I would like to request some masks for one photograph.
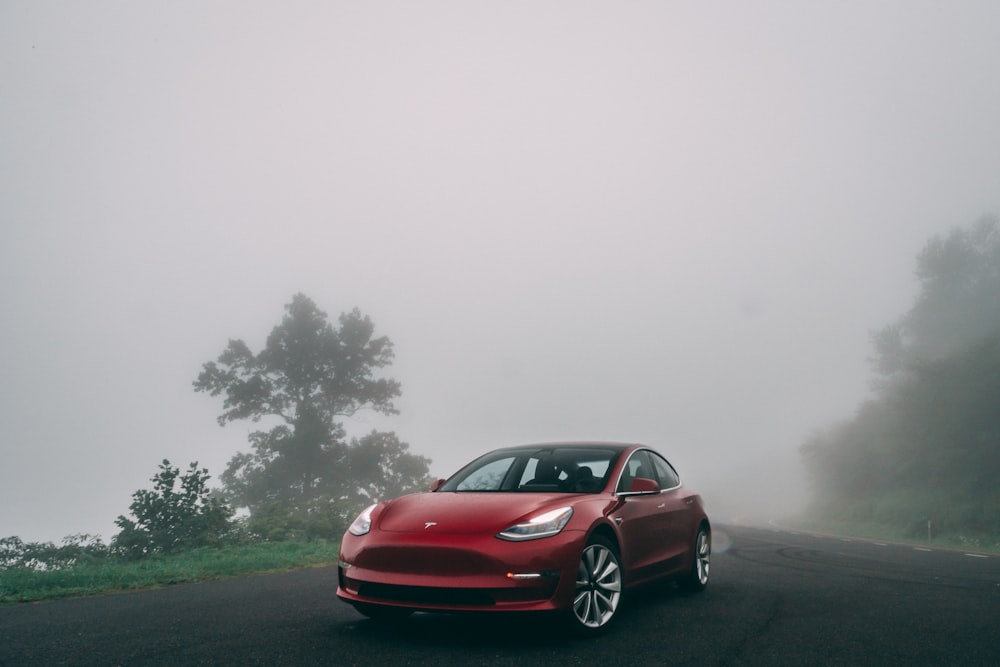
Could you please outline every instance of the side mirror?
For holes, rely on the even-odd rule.
[[[661,489],[657,481],[648,478],[636,477],[633,481],[630,490],[633,493],[659,493]]]
[[[440,478],[435,481],[431,486],[429,491],[433,492],[437,491],[445,482],[447,480]]]

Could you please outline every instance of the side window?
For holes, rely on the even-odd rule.
[[[631,490],[633,480],[637,477],[657,480],[654,463],[650,460],[649,452],[645,450],[641,450],[632,454],[625,466],[617,490],[619,492],[627,492]]]
[[[680,486],[680,479],[673,467],[664,459],[658,455],[650,455],[653,462],[661,489],[670,489]]]

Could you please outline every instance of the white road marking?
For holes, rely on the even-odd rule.
[[[965,553],[964,555],[969,557],[985,559],[990,557],[988,556],[983,554]]]
[[[920,547],[915,547],[914,549],[918,551],[926,552],[930,552],[933,551],[932,549]]]

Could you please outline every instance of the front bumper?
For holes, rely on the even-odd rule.
[[[578,565],[585,535],[579,531],[565,530],[556,536],[521,542],[509,542],[490,536],[477,535],[373,532],[361,537],[346,535],[341,547],[337,596],[350,603],[378,604],[428,611],[542,611],[568,608],[572,602]]]

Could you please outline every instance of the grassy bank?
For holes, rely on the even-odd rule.
[[[986,536],[971,534],[939,534],[934,532],[933,527],[929,534],[914,530],[912,526],[905,529],[892,525],[865,522],[830,519],[801,518],[782,520],[782,525],[806,531],[850,537],[888,541],[927,547],[993,553],[1000,554],[1000,539],[993,536]]]
[[[0,604],[17,603],[149,588],[250,574],[288,570],[336,563],[339,543],[324,541],[306,542],[278,542],[216,548],[204,548],[170,556],[154,556],[138,561],[122,561],[110,558],[80,564],[69,568],[45,571],[26,568],[0,569]]]

